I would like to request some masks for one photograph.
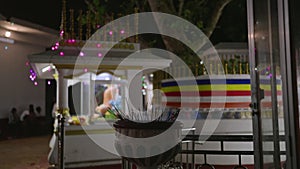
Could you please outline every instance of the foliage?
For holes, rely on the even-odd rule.
[[[125,1],[113,0],[85,0],[89,10],[91,11],[91,17],[93,22],[97,21],[100,25],[104,25],[107,20],[112,20],[125,15],[134,13],[136,8],[141,12],[157,11],[171,14],[176,15],[185,19],[189,21],[195,25],[199,28],[205,33],[207,37],[210,37],[214,31],[221,16],[223,9],[233,0],[129,0]],[[144,46],[149,47],[156,47],[165,49],[179,56],[188,63],[186,64],[197,62],[200,60],[196,57],[190,57],[194,55],[193,54],[190,49],[189,49],[181,43],[176,40],[169,37],[161,36],[155,36],[139,35],[139,39],[142,47]],[[176,28],[176,23],[173,23],[174,28]],[[95,26],[97,23],[93,23]]]

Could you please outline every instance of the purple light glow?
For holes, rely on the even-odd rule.
[[[100,48],[101,48],[101,44],[97,44],[97,47]]]
[[[64,56],[64,52],[60,52],[59,54],[60,56]]]
[[[48,81],[47,84],[50,85],[51,85],[51,81]]]
[[[36,86],[39,84],[35,81],[34,84]]]
[[[98,53],[98,57],[102,57],[102,53]]]
[[[64,30],[61,30],[60,32],[60,36],[63,36],[64,32]]]
[[[84,72],[88,72],[88,69],[86,68],[84,68]]]
[[[109,31],[109,35],[113,35],[113,31]]]
[[[54,51],[55,49],[55,47],[52,47],[51,50]]]
[[[81,51],[79,55],[81,56],[85,56],[86,55],[82,52]]]
[[[126,32],[123,30],[121,30],[120,33],[123,34]]]

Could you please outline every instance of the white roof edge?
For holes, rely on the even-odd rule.
[[[32,27],[31,28],[39,30],[45,32],[52,34],[57,34],[60,32],[57,30],[53,29],[37,24],[27,21],[13,17],[9,18],[9,21],[13,22],[13,23],[28,27]]]

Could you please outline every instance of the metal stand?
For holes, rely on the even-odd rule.
[[[60,114],[57,116],[58,120],[58,169],[63,169],[65,168],[64,163],[64,138],[65,132],[64,128],[65,118],[62,114]]]

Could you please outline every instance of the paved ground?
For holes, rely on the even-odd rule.
[[[48,154],[49,150],[49,141],[51,137],[52,136],[48,135],[46,136],[42,136],[25,138],[5,140],[0,141],[0,168],[3,169],[48,169],[49,165],[47,159]]]

